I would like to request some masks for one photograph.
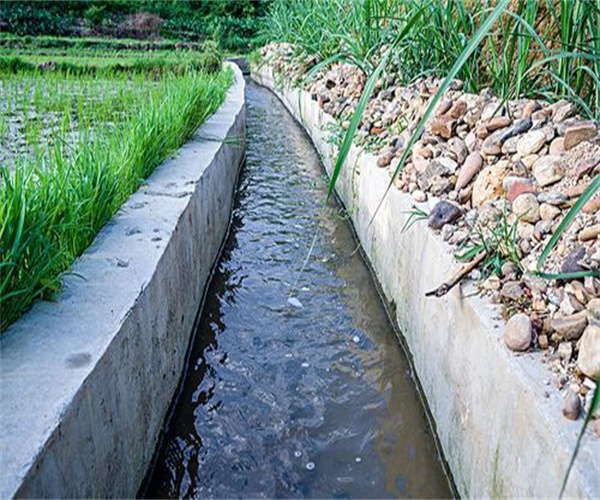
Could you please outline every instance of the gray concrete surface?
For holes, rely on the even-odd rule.
[[[65,289],[56,303],[39,302],[2,335],[0,346],[0,497],[134,497],[142,481],[181,373],[196,312],[228,226],[237,172],[244,156],[245,140],[244,80],[239,69],[231,65],[236,77],[224,104],[175,155],[154,172],[145,186],[132,196],[72,268],[72,274],[65,277]]]
[[[241,56],[239,57],[232,57],[228,58],[228,61],[233,63],[237,65],[240,69],[241,70],[243,75],[248,75],[250,74],[250,70],[248,62],[246,57]]]
[[[410,354],[437,428],[437,433],[460,495],[466,498],[556,498],[582,421],[572,422],[563,418],[561,394],[552,384],[545,383],[553,377],[537,351],[519,356],[509,352],[501,342],[503,323],[499,318],[499,309],[484,299],[468,295],[473,292],[472,285],[456,288],[444,298],[426,298],[424,294],[440,285],[456,265],[450,247],[421,222],[402,234],[407,213],[415,203],[411,196],[391,189],[371,227],[369,223],[390,181],[387,169],[376,168],[376,157],[353,148],[337,184],[337,192],[345,204],[359,238],[387,298],[395,307],[396,320]],[[333,146],[325,141],[327,134],[325,126],[331,120],[306,93],[275,83],[270,69],[264,66],[251,75],[255,81],[275,91],[290,111],[305,127],[320,153],[326,168],[330,173],[335,160]],[[566,498],[600,498],[600,442],[589,430],[585,437],[565,494]],[[435,203],[431,202],[422,206],[428,211]]]

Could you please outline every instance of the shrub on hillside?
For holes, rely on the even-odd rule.
[[[164,22],[162,18],[156,14],[145,12],[136,12],[136,13],[128,15],[118,27],[118,36],[123,37],[141,39],[156,39],[160,37],[160,30]]]
[[[218,44],[213,41],[206,41],[202,47],[202,53],[200,59],[201,68],[210,73],[218,72],[221,68],[223,63],[223,54],[220,49]]]
[[[15,2],[3,2],[2,8],[0,8],[0,22],[6,27],[6,31],[19,35],[63,35],[67,33],[67,26],[73,21],[68,12],[61,14],[56,5],[50,5],[44,8],[39,8],[36,2],[17,1]]]
[[[84,17],[85,23],[88,27],[93,28],[102,25],[105,19],[106,14],[106,10],[104,5],[91,5],[84,13]]]

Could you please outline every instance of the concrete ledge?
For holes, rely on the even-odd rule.
[[[501,341],[503,324],[498,318],[499,309],[479,297],[469,297],[469,287],[457,288],[442,299],[426,298],[424,293],[440,285],[455,265],[450,248],[424,224],[416,224],[406,233],[401,232],[409,211],[414,203],[412,197],[391,189],[371,227],[369,222],[390,181],[387,169],[377,169],[376,158],[353,147],[337,185],[337,191],[350,215],[359,238],[388,300],[395,305],[397,324],[401,330],[436,424],[438,436],[461,496],[471,498],[557,498],[562,480],[582,422],[571,422],[561,417],[562,397],[555,388],[544,383],[551,373],[540,361],[541,354],[534,352],[519,356],[509,353]],[[320,110],[309,94],[275,82],[271,69],[264,66],[253,72],[252,79],[275,92],[312,138],[329,173],[335,161],[334,147],[326,142],[326,125],[333,119]],[[569,481],[565,497],[600,498],[600,441],[588,434],[585,439]]]
[[[3,333],[0,346],[0,497],[134,497],[143,478],[183,368],[184,360],[197,309],[227,229],[238,170],[245,153],[245,85],[240,69],[230,64],[236,78],[222,107],[196,132],[191,140],[152,174],[146,186],[135,193],[102,231],[65,279],[65,290],[56,303],[41,302]]]

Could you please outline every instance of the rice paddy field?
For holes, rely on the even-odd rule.
[[[222,58],[217,48],[207,43],[202,51],[195,48],[135,51],[137,44],[129,44],[123,52],[117,43],[114,47],[88,42],[88,47],[40,48],[34,38],[29,45],[21,41],[16,48],[3,44],[0,54],[0,305],[2,312],[0,327],[2,331],[31,306],[37,298],[51,298],[61,287],[61,275],[92,241],[99,230],[163,160],[177,149],[222,104],[233,75],[221,67]]]

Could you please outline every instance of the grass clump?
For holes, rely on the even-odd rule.
[[[491,222],[484,225],[477,225],[471,240],[463,246],[462,253],[454,255],[457,260],[466,262],[471,261],[482,254],[483,258],[480,266],[483,277],[487,277],[491,275],[502,276],[502,266],[509,261],[521,270],[520,258],[517,248],[517,233],[518,219],[510,221],[505,200],[502,212],[493,214]]]
[[[443,77],[447,74],[499,2],[488,0],[458,1],[428,0],[300,0],[293,2],[273,2],[266,25],[270,40],[291,43],[299,55],[314,64],[344,60],[359,67],[368,75],[372,73],[390,47],[385,70],[398,72],[404,85],[420,77],[433,75]],[[506,3],[501,14],[457,72],[456,77],[464,81],[466,90],[476,92],[488,86],[502,99],[525,97],[553,101],[566,98],[577,104],[583,115],[600,118],[600,4],[594,1],[546,0],[517,0]]]
[[[19,73],[2,79],[3,86],[13,91],[7,97],[12,113],[37,111],[41,116],[52,115],[56,120],[49,125],[40,125],[29,133],[33,143],[39,144],[32,154],[19,155],[14,166],[3,163],[0,167],[0,308],[2,312],[0,327],[2,332],[38,298],[51,298],[61,287],[61,275],[92,241],[99,230],[160,163],[190,137],[194,130],[221,105],[233,77],[230,71],[209,74],[190,71],[183,75],[168,74],[157,81],[144,82],[142,75],[133,80],[126,73],[118,80],[107,80],[97,76],[75,77],[71,75],[53,74],[53,80],[31,79],[31,74]],[[38,139],[49,130],[48,140],[42,148]],[[86,96],[97,96],[90,105],[86,105]],[[19,103],[28,105],[24,110],[19,108]]]

